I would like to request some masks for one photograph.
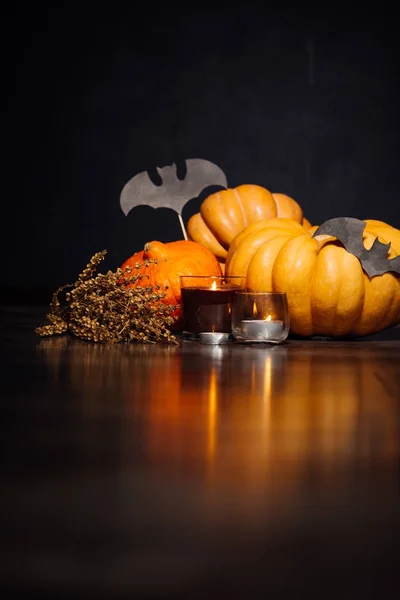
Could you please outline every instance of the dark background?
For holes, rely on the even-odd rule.
[[[118,200],[124,184],[136,173],[192,158],[206,158],[223,168],[230,187],[251,182],[292,196],[302,205],[305,215],[315,224],[337,215],[380,219],[400,228],[398,172],[399,118],[397,39],[393,14],[325,4],[320,12],[297,5],[260,3],[260,9],[188,5],[187,9],[166,5],[124,6],[110,5],[82,14],[72,8],[8,8],[1,23],[8,42],[3,55],[6,108],[3,114],[3,147],[7,148],[6,176],[2,207],[2,294],[16,300],[29,289],[42,296],[62,283],[72,282],[94,252],[107,248],[105,268],[113,268],[152,239],[167,241],[182,238],[177,216],[168,209],[136,208],[125,218]],[[183,214],[185,222],[198,208],[204,195],[188,203]]]

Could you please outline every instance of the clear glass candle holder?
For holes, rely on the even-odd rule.
[[[185,333],[198,334],[205,332],[226,333],[231,334],[232,302],[237,291],[245,290],[245,278],[233,276],[180,276],[184,329]]]
[[[253,292],[239,291],[234,297],[232,305],[232,334],[237,341],[244,343],[265,343],[278,344],[284,341],[288,337],[290,324],[286,293],[264,292]]]

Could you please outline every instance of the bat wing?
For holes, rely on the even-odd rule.
[[[313,237],[320,235],[330,235],[335,237],[341,242],[347,251],[358,258],[364,271],[365,271],[369,278],[388,272],[400,274],[400,256],[390,259],[387,256],[392,242],[384,244],[379,241],[377,236],[369,250],[363,245],[363,233],[366,226],[365,222],[354,218],[342,217],[328,220],[324,223],[314,232]]]
[[[354,242],[357,248],[362,246],[362,238],[363,232],[366,226],[366,223],[358,219],[350,217],[339,217],[330,219],[325,222],[314,232],[313,237],[320,235],[330,235],[337,238],[346,248],[350,252],[354,253],[352,249],[348,247],[350,243],[354,247]]]
[[[124,187],[121,193],[120,202],[121,208],[126,216],[133,207],[140,205],[149,205],[155,208],[168,207],[181,214],[183,207],[190,199],[195,198],[207,187],[214,185],[218,185],[222,187],[227,187],[227,179],[221,168],[209,161],[202,159],[187,159],[186,164],[186,174],[184,180],[178,180],[175,165],[165,167],[158,170],[163,182],[160,186],[153,184],[146,171],[135,175]]]
[[[120,197],[120,206],[125,215],[126,215],[136,206],[149,204],[155,208],[162,206],[162,202],[160,202],[160,188],[153,183],[148,175],[147,171],[136,174],[133,178],[129,180],[123,188]]]
[[[186,166],[187,172],[185,178],[182,183],[188,200],[197,197],[206,188],[212,186],[219,186],[227,188],[227,179],[222,169],[215,164],[207,160],[201,159],[188,159],[186,162]]]

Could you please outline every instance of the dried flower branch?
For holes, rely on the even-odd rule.
[[[53,295],[50,305],[51,311],[47,316],[49,324],[36,328],[35,332],[40,336],[51,336],[70,333],[84,340],[103,343],[134,342],[151,343],[160,342],[177,343],[175,336],[170,332],[169,327],[175,320],[173,313],[179,307],[164,304],[162,300],[166,294],[160,287],[144,286],[127,287],[127,283],[135,283],[147,275],[133,273],[143,265],[138,263],[135,267],[123,271],[120,267],[115,271],[109,271],[105,274],[94,274],[106,254],[105,250],[95,254],[74,283],[60,287]],[[62,302],[59,295],[68,289]],[[148,260],[144,262],[147,267],[152,261]]]

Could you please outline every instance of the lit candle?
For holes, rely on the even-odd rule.
[[[234,338],[240,342],[244,343],[249,342],[262,342],[278,344],[282,342],[287,338],[289,331],[289,316],[287,310],[286,295],[272,292],[244,292],[238,292],[234,299],[232,311],[232,333]]]
[[[258,319],[256,317],[258,313],[255,301],[253,304],[253,319],[245,319],[241,321],[241,330],[244,338],[249,341],[263,341],[274,340],[280,337],[283,332],[283,320],[273,320],[270,314],[266,318]]]
[[[243,337],[247,340],[252,341],[250,340],[263,341],[274,340],[280,337],[283,332],[283,321],[279,320],[272,320],[270,316],[265,319],[246,319],[241,321],[241,330]]]
[[[217,345],[224,344],[228,343],[229,339],[229,334],[222,332],[200,332],[199,335],[200,342],[203,344]]]
[[[208,287],[186,287],[182,288],[182,292],[183,312],[186,331],[197,334],[204,332],[208,334],[217,333],[231,333],[231,307],[234,295],[241,287],[229,284],[218,285],[217,281],[213,281],[212,285]],[[209,334],[208,339],[213,339]]]

